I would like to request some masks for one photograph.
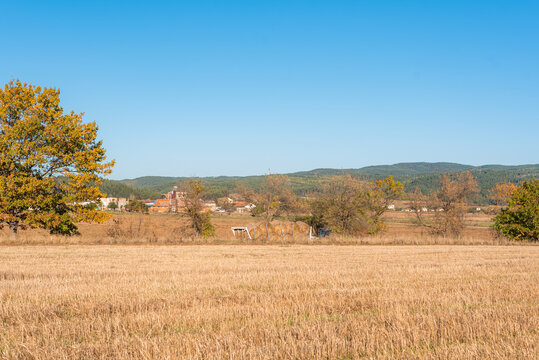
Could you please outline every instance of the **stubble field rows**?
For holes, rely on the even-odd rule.
[[[6,246],[0,247],[0,358],[66,359],[89,358],[113,359],[234,358],[238,359],[319,358],[339,359],[354,358],[464,358],[500,358],[531,359],[539,357],[539,247],[532,246],[105,246]]]

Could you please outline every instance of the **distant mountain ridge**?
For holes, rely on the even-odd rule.
[[[292,173],[291,175],[306,175],[310,174],[317,175],[335,175],[341,173],[354,173],[368,175],[382,175],[391,176],[408,175],[432,173],[439,173],[456,172],[474,169],[474,166],[454,163],[440,162],[436,163],[418,162],[414,162],[412,163],[399,163],[391,165],[383,165],[369,166],[356,169],[343,169],[339,170],[335,169],[316,169],[308,171]]]
[[[505,171],[524,170],[532,170],[539,171],[539,164],[515,165],[487,165],[475,166],[455,163],[443,162],[430,163],[426,162],[412,162],[408,163],[399,163],[391,165],[380,165],[370,166],[354,169],[344,169],[320,168],[307,171],[288,173],[285,175],[302,177],[311,176],[315,177],[319,176],[324,177],[345,174],[359,174],[375,176],[404,176],[448,173],[459,172],[468,170],[472,171],[489,170]],[[139,178],[118,180],[116,181],[135,188],[150,188],[173,182],[185,180],[190,177],[143,176]],[[253,175],[249,176],[232,176],[200,177],[208,181],[229,180],[237,180],[261,177],[263,175]]]
[[[506,181],[516,183],[528,178],[539,177],[539,164],[513,165],[487,165],[475,166],[455,163],[443,162],[430,163],[426,162],[412,162],[387,165],[368,166],[356,169],[339,169],[323,168],[285,174],[289,177],[293,191],[300,195],[319,189],[322,181],[336,175],[345,174],[375,178],[381,178],[393,175],[396,180],[403,182],[406,191],[410,191],[418,187],[424,192],[430,192],[438,186],[439,175],[445,173],[454,173],[469,170],[474,174],[480,186],[484,202],[486,192],[500,182]],[[117,181],[107,180],[102,190],[111,196],[115,196],[143,198],[158,197],[169,190],[179,182],[184,181],[189,177],[145,176],[133,179],[126,179]],[[201,177],[202,182],[208,187],[208,196],[212,198],[226,195],[234,190],[238,183],[243,183],[256,189],[261,185],[263,174],[253,176],[233,176]]]
[[[356,169],[324,169],[324,168],[292,173],[288,175],[334,175],[342,173],[355,173],[369,175],[382,175],[391,176],[414,175],[434,173],[446,173],[459,172],[469,170],[505,170],[534,169],[539,170],[539,164],[513,165],[487,165],[475,166],[455,163],[443,162],[430,163],[426,162],[412,162],[408,163],[399,163],[391,165],[381,165],[369,166]]]

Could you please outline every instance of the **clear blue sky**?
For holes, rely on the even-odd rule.
[[[288,172],[322,167],[345,168],[413,161],[449,161],[476,165],[493,163],[514,164],[539,163],[539,1],[433,1],[286,0],[216,1],[3,1],[1,9],[0,79],[3,84],[13,78],[44,86],[61,88],[63,108],[85,113],[85,119],[97,122],[109,156],[118,162],[112,177],[117,179],[147,175],[190,176],[261,174],[267,172]]]

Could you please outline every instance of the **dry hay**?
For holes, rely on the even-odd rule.
[[[273,221],[267,225],[264,223],[258,224],[251,232],[251,236],[255,239],[266,239],[269,235],[269,239],[282,239],[284,234],[285,239],[295,239],[304,238],[308,237],[310,226],[305,223],[300,221],[296,222],[282,221]]]
[[[229,243],[244,244],[261,243],[283,243],[280,226],[282,224],[286,243],[307,244],[315,243],[350,244],[465,244],[469,245],[490,244],[509,244],[504,239],[500,239],[491,228],[491,218],[484,215],[474,214],[467,216],[466,228],[461,238],[443,238],[432,236],[428,230],[415,224],[415,214],[392,212],[383,217],[389,227],[385,231],[375,236],[351,237],[340,236],[334,233],[329,237],[312,240],[308,237],[309,225],[297,221],[292,232],[292,222],[281,220],[273,221],[268,228],[270,232],[270,241],[266,236],[266,229],[262,219],[249,216],[214,216],[211,220],[216,229],[215,237],[208,239],[197,238],[192,229],[188,218],[172,214],[148,215],[121,213],[115,214],[114,218],[102,224],[78,224],[81,235],[72,237],[50,235],[48,231],[36,229],[21,231],[16,239],[11,239],[7,227],[0,231],[0,245],[33,244],[141,244],[148,243],[156,244]],[[246,234],[234,236],[230,227],[247,227],[256,240],[250,240]]]

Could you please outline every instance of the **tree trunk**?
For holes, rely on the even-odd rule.
[[[12,222],[8,224],[10,232],[10,240],[14,240],[17,238],[18,228],[18,222]]]

